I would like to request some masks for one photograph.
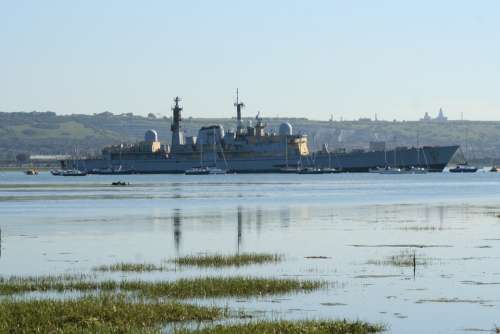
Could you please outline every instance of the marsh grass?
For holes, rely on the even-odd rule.
[[[164,271],[169,270],[164,266],[159,266],[154,264],[144,263],[129,263],[121,262],[116,264],[108,265],[103,265],[95,267],[91,270],[99,272],[147,272],[160,271]]]
[[[47,292],[51,291],[62,292],[75,291],[86,292],[90,291],[105,292],[131,292],[143,297],[156,298],[166,297],[171,298],[198,298],[221,297],[245,297],[271,295],[295,292],[309,292],[327,286],[327,282],[290,279],[258,278],[246,277],[208,277],[184,279],[173,281],[143,281],[139,280],[127,281],[93,281],[77,279],[67,279],[54,276],[29,278],[15,277],[7,279],[0,279],[0,294],[15,294],[31,292]]]
[[[409,250],[405,250],[395,255],[390,256],[383,260],[369,260],[366,264],[383,265],[387,265],[399,267],[414,267],[414,259],[416,265],[427,265],[430,261],[421,255],[415,254]]]
[[[258,253],[242,253],[244,254],[228,255],[217,254],[195,255],[190,255],[173,259],[172,262],[180,266],[214,267],[238,267],[248,265],[256,264],[277,263],[283,260],[283,256],[278,254]]]
[[[212,307],[203,307],[173,302],[163,303],[131,301],[122,295],[103,295],[66,300],[19,300],[5,299],[0,302],[0,332],[5,333],[136,333],[160,332],[160,327],[166,323],[185,321],[210,321],[224,318],[230,315],[227,309]]]
[[[360,334],[377,333],[385,330],[385,326],[365,323],[360,321],[352,322],[344,320],[323,320],[319,321],[307,320],[301,321],[269,321],[251,322],[242,324],[226,325],[219,325],[211,327],[207,327],[197,330],[178,330],[176,334],[231,334],[235,333],[242,334],[252,334],[256,333],[263,334],[302,334],[306,333],[323,334]]]

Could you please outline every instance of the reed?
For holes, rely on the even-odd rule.
[[[324,334],[360,334],[377,333],[385,330],[384,326],[357,321],[351,322],[344,320],[323,320],[319,321],[307,320],[302,321],[269,321],[251,322],[242,324],[226,325],[219,325],[196,330],[178,330],[176,334],[231,334],[229,333],[250,334],[256,333],[263,334],[301,334],[305,333]]]
[[[144,263],[129,263],[121,262],[116,264],[108,265],[103,265],[95,267],[91,270],[101,272],[144,272],[163,271],[168,270],[163,266],[159,266],[154,264]]]
[[[236,267],[255,264],[277,263],[283,260],[283,256],[278,254],[258,253],[242,253],[244,254],[228,255],[217,254],[199,255],[193,255],[181,257],[172,260],[172,262],[178,265],[183,266],[212,267]]]
[[[119,291],[132,292],[144,297],[157,298],[163,297],[176,298],[198,298],[221,297],[245,297],[271,295],[295,292],[309,292],[327,286],[326,282],[316,281],[306,281],[294,279],[257,278],[249,277],[208,277],[184,279],[173,281],[145,281],[137,280],[129,281],[125,280],[121,281],[93,281],[77,279],[68,279],[55,276],[45,277],[14,277],[7,279],[0,279],[0,294],[14,294],[30,292],[43,292],[54,291],[58,292],[77,291],[85,292],[90,291],[113,292]]]
[[[424,265],[428,264],[428,260],[409,251],[404,251],[400,253],[389,257],[383,260],[370,260],[366,263],[377,265],[387,265],[401,267],[412,267],[415,265]]]

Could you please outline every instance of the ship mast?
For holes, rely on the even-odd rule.
[[[181,100],[178,96],[174,98],[175,105],[172,108],[173,114],[173,118],[171,127],[172,135],[172,149],[174,150],[179,147],[177,146],[184,145],[184,137],[182,132],[181,131],[181,112],[183,108],[178,105]]]
[[[243,126],[242,127],[241,113],[241,109],[245,106],[244,103],[239,101],[239,91],[237,88],[236,95],[236,101],[234,104],[235,108],[236,106],[237,114],[237,134],[241,134]]]

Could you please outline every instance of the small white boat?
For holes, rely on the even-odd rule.
[[[307,167],[300,169],[298,173],[301,174],[324,174],[323,170],[319,168],[313,167]]]
[[[428,173],[428,170],[426,168],[420,167],[415,167],[413,166],[407,170],[407,173],[412,174],[424,174]]]
[[[121,165],[116,168],[108,167],[107,168],[95,169],[89,171],[89,174],[106,175],[125,175],[134,174],[134,171],[129,169],[123,169]]]
[[[377,167],[373,169],[369,169],[369,173],[386,174],[403,174],[407,173],[406,171],[400,168],[392,167],[388,166],[386,167]]]
[[[75,169],[70,169],[72,170],[66,170],[62,171],[62,176],[86,176],[87,174],[86,172]]]
[[[200,167],[194,167],[189,169],[185,171],[185,175],[222,175],[227,173],[227,171],[226,170],[215,167],[202,166]]]
[[[342,171],[338,169],[334,168],[326,167],[328,168],[323,168],[321,169],[323,173],[327,173],[325,174],[331,173],[329,174],[338,173],[342,173]]]
[[[50,170],[50,173],[55,176],[61,176],[63,171],[59,170]]]

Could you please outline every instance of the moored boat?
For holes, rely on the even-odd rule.
[[[86,176],[87,174],[86,172],[78,170],[79,169],[72,169],[70,170],[66,170],[62,171],[61,175],[64,176]]]
[[[33,168],[25,171],[23,172],[27,175],[38,175],[39,173],[39,171],[37,169]]]
[[[297,172],[300,174],[322,174],[326,173],[321,169],[316,167],[306,167],[301,169]]]
[[[371,168],[369,171],[369,173],[385,174],[405,174],[406,172],[406,171],[400,168],[399,168],[387,166],[385,167],[381,167]]]
[[[449,172],[454,173],[473,173],[477,172],[478,168],[467,164],[459,164],[455,167],[450,169]]]
[[[187,170],[185,172],[186,175],[220,175],[225,174],[228,172],[226,170],[215,167],[203,166],[199,167],[194,167]]]
[[[50,173],[54,176],[62,176],[62,170],[50,170]]]
[[[424,174],[428,173],[428,171],[427,169],[422,167],[418,167],[412,166],[406,171],[410,174]]]

